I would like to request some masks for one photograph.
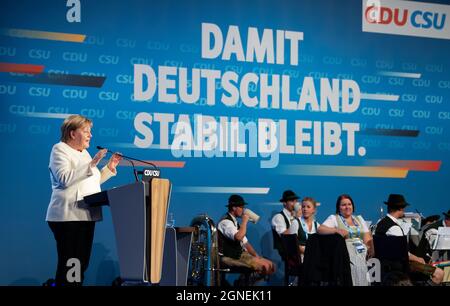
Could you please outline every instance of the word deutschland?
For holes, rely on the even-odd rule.
[[[161,103],[179,103],[194,104],[200,102],[206,93],[206,105],[215,106],[219,100],[224,106],[233,107],[240,103],[249,108],[274,109],[309,111],[353,113],[358,109],[360,100],[360,90],[358,84],[352,80],[345,80],[321,78],[319,84],[314,84],[314,79],[310,77],[304,77],[302,84],[291,84],[290,75],[270,74],[257,74],[250,72],[241,75],[233,71],[225,71],[209,69],[188,69],[184,67],[159,66],[154,69],[151,65],[134,64],[134,100],[139,101],[150,101],[154,99]],[[260,31],[252,26],[248,28],[245,36],[237,25],[230,25],[226,31],[215,24],[209,23],[201,23],[201,58],[207,61],[212,60],[247,62],[264,63],[274,65],[299,65],[300,42],[304,39],[304,32],[267,29]],[[294,92],[296,96],[290,96]]]
[[[153,100],[156,93],[156,100],[160,103],[176,103],[180,101],[187,104],[194,104],[200,102],[202,92],[206,92],[206,105],[213,106],[217,104],[217,95],[221,104],[230,107],[235,107],[241,100],[243,105],[250,108],[293,110],[307,110],[317,112],[332,112],[353,113],[358,109],[360,102],[360,90],[358,84],[352,80],[345,80],[321,78],[316,86],[312,77],[305,77],[301,86],[301,91],[297,98],[291,97],[291,83],[290,76],[247,73],[241,76],[231,70],[223,73],[219,70],[201,69],[193,69],[189,73],[187,68],[163,66],[158,67],[157,74],[150,65],[134,64],[134,100],[139,101]],[[220,86],[215,86],[217,81]]]

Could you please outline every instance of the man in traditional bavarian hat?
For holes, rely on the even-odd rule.
[[[271,261],[258,255],[246,237],[249,216],[244,213],[244,206],[247,205],[242,196],[234,194],[230,196],[227,204],[228,211],[218,223],[218,231],[219,253],[222,262],[229,266],[244,267],[249,267],[263,275],[266,275],[274,273],[275,267]],[[240,224],[236,218],[242,218],[242,223]]]
[[[286,254],[284,254],[284,249],[282,245],[281,235],[286,234],[297,234],[299,227],[299,222],[296,221],[295,214],[295,206],[298,201],[299,197],[294,191],[290,190],[284,191],[280,200],[279,201],[283,204],[283,209],[272,217],[271,223],[272,227],[273,244],[273,248],[277,250],[282,258],[284,258]]]
[[[383,202],[387,205],[388,211],[387,216],[380,220],[376,226],[375,235],[383,236],[395,236],[399,237],[408,235],[402,227],[403,220],[401,220],[404,216],[405,208],[410,205],[406,200],[404,196],[400,194],[390,194],[387,202]],[[432,282],[438,284],[442,282],[444,274],[442,270],[425,263],[424,259],[408,252],[410,270],[413,272],[418,272],[430,276]]]

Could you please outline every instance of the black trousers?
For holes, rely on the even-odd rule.
[[[66,222],[48,222],[49,226],[53,233],[57,246],[58,260],[55,280],[57,286],[81,286],[84,279],[84,273],[88,268],[92,247],[94,235],[95,223],[94,221],[70,221]],[[80,270],[81,282],[72,282],[67,279],[67,272],[75,266],[71,265],[67,266],[68,260],[72,258],[75,258],[79,260],[81,268]]]

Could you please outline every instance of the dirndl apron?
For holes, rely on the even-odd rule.
[[[346,241],[347,250],[349,254],[352,279],[353,286],[368,286],[371,284],[368,280],[368,271],[366,259],[367,253],[367,248],[363,242],[362,238],[364,233],[362,231],[362,221],[360,217],[353,218],[353,223],[358,225],[356,226],[349,226],[341,216],[336,215],[338,222],[338,228],[343,229],[349,232],[349,237]]]

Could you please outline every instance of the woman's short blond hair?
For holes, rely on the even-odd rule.
[[[71,115],[67,117],[64,121],[61,126],[61,141],[66,143],[71,139],[70,136],[71,131],[73,131],[84,126],[88,124],[92,127],[93,124],[91,119],[88,118],[77,114],[75,115]]]
[[[302,202],[308,202],[313,203],[311,204],[315,207],[313,208],[317,208],[318,204],[317,206],[317,202],[314,198],[310,197],[304,197],[302,200]]]

